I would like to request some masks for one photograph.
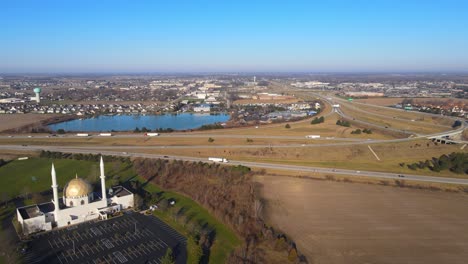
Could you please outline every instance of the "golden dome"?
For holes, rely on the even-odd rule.
[[[88,196],[93,190],[92,186],[86,181],[80,178],[75,178],[70,181],[65,187],[64,191],[64,195],[66,198]]]

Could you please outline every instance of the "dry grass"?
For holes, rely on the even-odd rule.
[[[434,124],[429,123],[422,121],[410,121],[412,120],[405,121],[394,119],[392,115],[387,118],[380,116],[372,115],[370,110],[366,112],[362,112],[348,107],[346,105],[342,105],[341,108],[345,114],[355,117],[356,119],[379,125],[388,127],[407,131],[411,131],[415,133],[428,134],[440,132],[449,130],[452,128],[448,127],[434,126]],[[427,120],[431,118],[426,117]]]
[[[383,106],[389,106],[397,104],[402,102],[404,98],[369,98],[367,99],[356,99],[353,101],[369,104]],[[435,101],[446,102],[451,100],[455,102],[461,102],[467,104],[468,100],[464,99],[450,98],[412,98],[414,102]]]
[[[360,126],[354,126],[350,128],[335,125],[338,118],[338,114],[332,114],[334,115],[327,116],[324,123],[312,125],[310,123],[312,118],[296,122],[290,122],[291,129],[285,129],[285,123],[280,124],[264,125],[258,126],[258,128],[253,127],[245,128],[235,128],[231,129],[215,130],[207,132],[194,132],[197,133],[202,133],[234,135],[261,135],[284,136],[303,136],[312,134],[315,135],[319,135],[323,137],[358,138],[383,139],[391,139],[395,137],[375,131],[371,134],[352,135],[351,132],[357,128],[365,128]]]
[[[211,156],[216,156],[225,157],[229,159],[237,160],[294,165],[349,169],[356,170],[363,170],[438,176],[443,177],[455,177],[466,178],[466,175],[456,174],[449,171],[443,171],[439,173],[428,170],[410,170],[405,166],[400,168],[399,163],[410,163],[422,161],[448,153],[461,151],[459,145],[436,145],[432,142],[428,140],[416,140],[407,142],[374,144],[371,145],[376,154],[380,157],[381,161],[377,161],[368,148],[366,144],[358,145],[330,146],[305,147],[289,148],[229,148],[229,146],[215,149],[199,148],[173,149],[169,148],[159,149],[143,149],[125,150],[129,152],[138,152],[169,155],[189,156],[207,158]]]
[[[59,115],[51,114],[31,114],[27,113],[29,114],[0,114],[0,131],[2,131],[16,128],[21,127],[27,125],[35,124],[39,124],[42,121],[50,119],[58,116]]]
[[[260,145],[276,145],[299,144],[305,144],[310,145],[314,144],[337,143],[333,140],[312,140],[304,138],[302,139],[283,139],[253,138],[251,142],[247,142],[248,135],[246,138],[230,138],[211,136],[191,138],[189,137],[153,137],[129,138],[103,137],[73,138],[65,138],[55,137],[47,138],[44,136],[40,136],[34,135],[34,138],[6,138],[0,139],[0,144],[12,144],[17,145],[21,144],[32,145],[44,145],[67,146],[133,146],[137,147],[144,146],[144,147],[151,146],[225,146],[227,147],[235,145],[243,146]],[[209,137],[215,140],[212,142],[208,141]]]
[[[257,176],[256,180],[263,185],[262,192],[267,202],[267,219],[273,226],[277,227],[292,237],[300,249],[312,263],[461,263],[465,263],[468,256],[468,234],[466,224],[468,211],[464,209],[468,200],[468,195],[382,186],[325,181],[318,181],[286,177]]]
[[[352,104],[356,107],[368,113],[378,114],[380,117],[385,116],[391,119],[396,118],[407,120],[422,125],[440,125],[445,126],[449,129],[452,124],[453,124],[453,120],[443,116],[430,116],[426,114],[421,112],[411,111],[402,111],[398,109],[377,107],[371,105],[357,104]],[[352,105],[346,102],[345,105]]]

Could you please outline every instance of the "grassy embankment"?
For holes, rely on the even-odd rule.
[[[50,167],[53,160],[57,172],[58,184],[63,187],[65,183],[74,177],[76,172],[81,177],[85,178],[92,182],[97,181],[99,173],[99,164],[95,162],[64,159],[58,159],[54,160],[42,158],[33,158],[23,161],[13,161],[6,165],[0,168],[0,193],[14,196],[25,193],[46,191],[50,189]],[[215,242],[211,250],[210,263],[223,263],[229,254],[240,242],[239,238],[235,235],[233,231],[209,214],[207,210],[189,198],[174,192],[163,190],[157,186],[150,183],[145,185],[144,189],[149,192],[163,192],[163,198],[172,198],[177,201],[177,205],[171,210],[176,210],[183,207],[188,209],[187,213],[193,216],[194,220],[200,223],[206,223],[215,230],[216,236]],[[130,179],[136,179],[141,182],[145,180],[137,176],[129,164],[122,163],[114,161],[106,163],[106,173],[108,184],[117,178],[121,181],[124,182]],[[156,211],[155,214],[168,224],[180,232],[185,236],[189,233],[183,226],[173,220],[168,212]],[[197,245],[190,238],[188,242],[189,263],[193,263],[197,256]],[[35,182],[31,179],[35,176]],[[24,201],[28,204],[32,201]]]

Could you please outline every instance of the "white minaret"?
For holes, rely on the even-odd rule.
[[[54,208],[55,206],[54,215],[55,221],[57,221],[59,214],[59,207],[58,190],[58,186],[56,177],[56,173],[53,162],[52,165],[51,173],[52,179],[52,186],[51,186],[53,190]]]
[[[100,173],[102,192],[102,200],[106,202],[106,207],[107,205],[107,197],[106,193],[105,178],[104,168],[104,164],[102,156],[101,155],[100,164]]]

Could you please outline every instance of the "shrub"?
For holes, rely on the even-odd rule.
[[[208,140],[208,142],[212,143],[212,142],[216,141],[214,139],[210,137]]]
[[[286,124],[285,127],[287,129],[291,128],[292,127],[288,124]]]
[[[324,118],[323,116],[319,118],[315,117],[311,122],[311,124],[317,124],[322,123],[324,122]]]

